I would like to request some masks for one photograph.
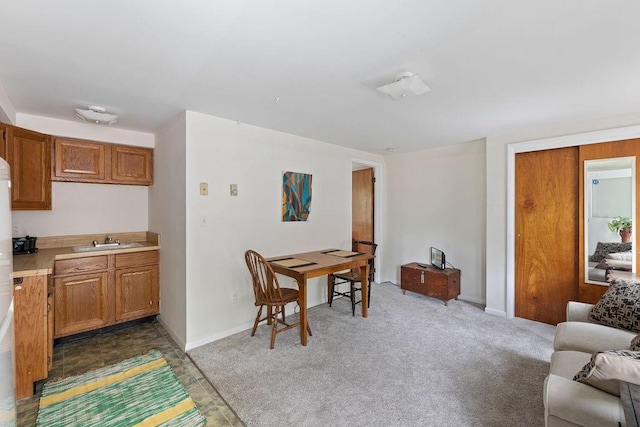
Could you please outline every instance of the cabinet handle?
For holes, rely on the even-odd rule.
[[[17,277],[13,279],[13,281],[14,285],[19,285],[23,283],[23,277]]]
[[[421,283],[424,284],[424,272],[421,272]]]

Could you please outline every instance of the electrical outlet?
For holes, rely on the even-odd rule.
[[[231,296],[232,296],[232,301],[233,303],[237,303],[238,301],[238,296],[237,292],[233,292]]]
[[[199,220],[200,226],[201,227],[208,227],[208,217],[203,215],[203,216],[200,217],[200,222]]]
[[[199,187],[200,189],[200,195],[208,195],[208,183],[204,182],[201,182]]]
[[[230,195],[233,196],[238,196],[238,188],[237,184],[230,184]]]
[[[12,231],[13,237],[19,237],[20,235],[21,229],[20,225],[16,224],[13,224],[12,227]]]

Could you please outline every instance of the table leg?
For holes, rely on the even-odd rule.
[[[301,344],[306,347],[307,344],[307,326],[308,322],[307,317],[307,293],[306,278],[304,278],[298,282],[299,287],[300,301],[300,330]]]
[[[369,281],[369,264],[365,262],[364,266],[360,267],[361,284],[362,310],[362,317],[364,318],[368,317],[368,306],[367,301],[368,303]]]

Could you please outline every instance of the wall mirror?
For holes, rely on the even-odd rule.
[[[631,220],[635,219],[635,172],[635,157],[621,157],[606,159],[588,160],[584,161],[584,211],[585,283],[607,285],[606,275],[613,270],[632,272],[636,272],[636,259],[635,252],[636,241],[633,229],[620,231],[610,229],[609,225],[614,219],[619,218]],[[631,232],[630,236],[627,231]]]

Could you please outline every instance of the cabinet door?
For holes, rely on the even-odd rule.
[[[115,183],[142,185],[151,185],[153,182],[153,150],[148,148],[136,147],[117,145],[113,145],[111,156],[111,180]]]
[[[53,310],[54,306],[54,288],[52,276],[48,274],[47,279],[47,370],[50,371],[53,366],[53,345],[54,341],[53,337],[54,329],[54,314]]]
[[[59,278],[55,278],[55,338],[104,327],[113,323],[113,289],[109,284],[109,272],[100,272]]]
[[[12,186],[12,210],[51,210],[51,143],[50,136],[36,132],[8,125],[5,125],[6,131],[7,160],[11,168]]]
[[[97,142],[55,137],[54,141],[54,152],[55,156],[54,175],[54,180],[59,181],[92,182],[103,182],[106,178],[105,171],[107,170],[105,152],[106,154],[108,145]]]
[[[0,123],[0,158],[7,160],[8,160],[7,145],[7,127],[4,123]]]
[[[32,396],[34,389],[34,382],[46,378],[48,373],[47,364],[47,325],[47,275],[33,276],[14,279],[15,331],[16,395],[20,398]]]
[[[427,292],[427,288],[425,275],[425,271],[421,269],[405,266],[401,266],[401,289],[424,294]]]
[[[439,272],[428,271],[426,274],[426,280],[428,283],[428,290],[427,295],[433,297],[446,300],[448,296],[449,292],[449,275],[444,272]]]
[[[151,265],[129,268],[116,269],[116,293],[115,297],[116,315],[116,322],[121,322],[141,318],[159,313],[158,271],[158,265]]]

